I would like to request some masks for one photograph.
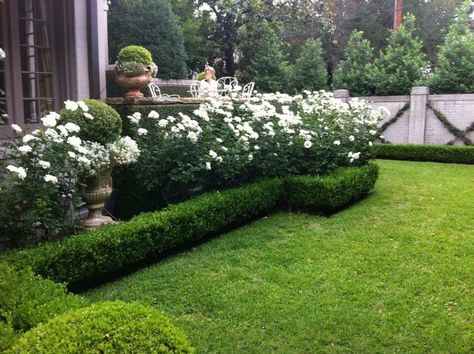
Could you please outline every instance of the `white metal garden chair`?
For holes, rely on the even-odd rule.
[[[162,94],[160,89],[158,85],[154,83],[150,83],[148,86],[149,91],[150,89],[151,97],[156,98],[180,98],[180,96],[176,94],[170,95],[166,94]]]
[[[236,90],[236,88],[238,85],[238,80],[234,77],[222,77],[217,80],[218,89],[221,90],[223,96],[227,96],[231,93]]]
[[[244,86],[242,90],[241,97],[241,98],[245,99],[249,99],[251,96],[254,89],[255,83],[256,82],[250,82],[245,85]]]
[[[190,92],[192,97],[199,97],[199,92],[200,82],[198,81],[194,82],[190,85]]]

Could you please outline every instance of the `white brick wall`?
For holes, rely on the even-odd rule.
[[[359,97],[372,103],[374,107],[384,106],[389,110],[391,114],[382,124],[397,114],[397,113],[406,103],[410,102],[410,109],[405,112],[395,123],[391,125],[382,133],[385,138],[392,143],[402,143],[445,144],[453,140],[455,136],[447,130],[435,115],[431,109],[424,105],[424,99],[434,108],[445,115],[449,122],[461,130],[464,130],[474,122],[474,94],[428,95],[419,94],[408,96],[381,96]],[[467,135],[474,143],[474,131]],[[455,139],[455,145],[463,145],[463,142],[459,139]],[[420,88],[413,88],[412,92],[418,90],[419,93],[424,91]]]

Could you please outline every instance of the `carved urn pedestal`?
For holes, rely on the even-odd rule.
[[[92,230],[104,224],[115,223],[111,217],[102,215],[104,205],[111,194],[112,190],[112,184],[111,169],[100,174],[100,175],[88,178],[86,182],[86,188],[82,195],[83,200],[86,202],[86,206],[89,210],[89,214],[87,218],[83,220],[83,226],[88,230]]]

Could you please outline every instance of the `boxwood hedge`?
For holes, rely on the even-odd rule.
[[[41,278],[28,269],[15,270],[10,266],[0,262],[0,322],[3,326],[0,330],[2,332],[9,333],[8,327],[18,332],[24,332],[35,326],[69,310],[79,308],[89,303],[81,297],[68,293],[64,285],[56,283],[50,280]]]
[[[439,145],[398,144],[378,144],[374,145],[375,158],[384,159],[420,161],[426,161],[450,163],[470,164],[474,164],[474,146],[461,146]]]
[[[15,251],[2,255],[0,262],[0,350],[14,353],[35,352],[40,353],[93,352],[164,352],[188,353],[194,351],[180,330],[173,326],[165,316],[138,304],[106,303],[89,306],[86,300],[78,296],[67,293],[65,286],[52,281],[67,282],[72,289],[90,285],[92,281],[124,271],[145,261],[155,259],[179,247],[185,247],[277,209],[285,208],[309,210],[327,213],[338,210],[364,196],[374,186],[378,173],[377,165],[370,164],[363,167],[343,168],[330,175],[323,177],[302,176],[262,180],[245,186],[220,192],[208,193],[182,203],[171,206],[158,212],[142,214],[127,222],[106,226],[97,230],[20,251]],[[16,270],[5,262],[16,265]]]
[[[183,332],[172,324],[166,316],[154,310],[136,303],[128,304],[118,301],[100,303],[69,312],[56,317],[45,323],[39,325],[22,336],[9,352],[14,353],[53,353],[57,354],[76,353],[193,353],[194,349],[189,344]]]
[[[77,289],[89,286],[96,281],[114,274],[119,274],[143,262],[157,259],[179,247],[184,247],[231,228],[245,223],[254,218],[271,213],[274,209],[289,208],[307,209],[327,213],[338,210],[364,196],[374,185],[378,172],[377,166],[372,163],[367,166],[344,168],[333,174],[323,177],[295,177],[261,180],[245,186],[218,192],[208,193],[182,203],[170,206],[160,211],[138,215],[129,221],[103,227],[95,231],[81,234],[55,242],[48,243],[28,249],[9,253],[3,256],[10,264],[14,264],[21,269],[29,267],[37,274],[58,282],[67,282],[70,289]]]

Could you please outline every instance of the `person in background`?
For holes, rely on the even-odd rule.
[[[207,66],[204,71],[205,72],[205,76],[204,80],[200,81],[199,89],[198,92],[198,96],[201,97],[217,96],[218,94],[218,87],[217,82],[218,81],[214,80],[215,76],[215,70],[212,66]]]

